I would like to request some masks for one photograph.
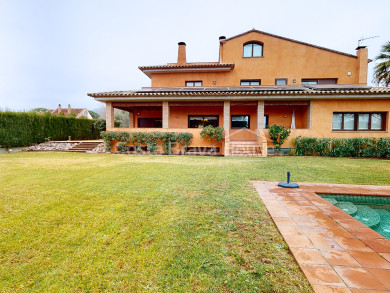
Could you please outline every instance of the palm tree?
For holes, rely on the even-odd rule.
[[[390,41],[383,45],[380,54],[374,59],[377,61],[381,61],[373,68],[375,69],[374,76],[374,81],[378,83],[379,86],[381,84],[387,87],[390,83]]]

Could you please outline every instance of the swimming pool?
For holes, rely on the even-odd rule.
[[[343,194],[344,195],[327,194],[317,194],[326,200],[352,216],[359,221],[382,235],[388,239],[390,239],[390,197],[380,196],[351,195]]]

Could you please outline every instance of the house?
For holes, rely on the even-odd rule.
[[[74,116],[76,118],[81,118],[94,119],[86,108],[82,109],[83,108],[71,108],[70,104],[69,103],[67,108],[63,108],[62,109],[61,104],[59,104],[58,108],[54,110],[48,110],[48,112],[54,115]]]
[[[119,91],[92,93],[88,95],[106,104],[106,116],[107,130],[116,131],[184,131],[193,133],[194,137],[192,147],[210,147],[210,143],[200,138],[201,128],[207,125],[220,126],[224,127],[224,140],[218,145],[220,154],[227,155],[244,154],[246,149],[266,157],[268,148],[272,147],[266,127],[273,124],[283,125],[291,129],[291,135],[283,146],[288,148],[292,146],[292,139],[297,136],[322,137],[389,137],[390,88],[383,88],[367,86],[368,51],[366,47],[360,46],[356,48],[356,55],[349,54],[252,29],[247,32],[228,38],[221,36],[219,40],[219,62],[205,62],[195,63],[187,62],[186,53],[186,44],[182,42],[178,43],[178,55],[177,62],[154,66],[140,66],[139,69],[151,79],[151,87],[133,91]],[[114,108],[129,111],[130,126],[126,129],[114,128],[113,118]]]

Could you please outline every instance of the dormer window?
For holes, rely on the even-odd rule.
[[[263,55],[263,46],[261,43],[252,42],[244,44],[243,49],[243,57],[262,57]]]

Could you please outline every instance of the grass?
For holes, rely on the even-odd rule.
[[[50,292],[81,291],[172,292],[311,292],[311,288],[292,256],[249,180],[283,180],[287,171],[291,171],[293,181],[390,185],[390,161],[365,159],[347,159],[304,157],[238,158],[171,156],[139,156],[60,153],[40,153],[1,154],[0,157],[0,287],[3,292],[39,291]]]

